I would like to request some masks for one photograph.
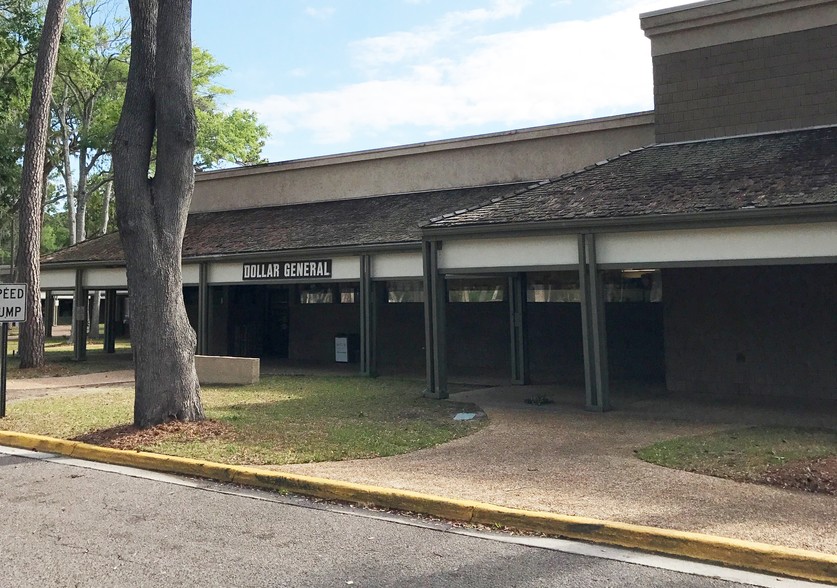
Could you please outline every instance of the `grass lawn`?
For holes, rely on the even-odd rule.
[[[473,433],[485,425],[485,419],[453,421],[456,412],[474,411],[474,406],[422,398],[422,383],[385,378],[290,376],[265,378],[257,385],[242,387],[208,387],[203,389],[202,397],[208,422],[195,424],[173,423],[141,432],[126,425],[132,421],[132,391],[113,391],[15,402],[9,406],[8,417],[0,422],[0,428],[64,438],[74,438],[119,448],[136,449],[234,464],[278,465],[292,463],[339,460],[394,455],[432,446]]]
[[[837,495],[837,430],[767,426],[761,426],[719,432],[697,436],[680,438],[659,442],[639,450],[636,454],[643,460],[666,467],[742,481],[763,483]]]
[[[18,340],[9,340],[7,365],[9,379],[42,377],[51,376],[66,376],[126,369],[132,369],[133,361],[129,340],[117,340],[115,344],[115,354],[106,354],[103,350],[103,338],[88,339],[87,352],[87,360],[82,362],[73,361],[73,345],[64,337],[52,337],[45,340],[45,352],[46,364],[43,368],[31,369],[20,369],[17,354]]]

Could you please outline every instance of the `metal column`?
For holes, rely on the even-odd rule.
[[[73,337],[74,361],[85,361],[87,352],[87,299],[86,292],[84,288],[84,269],[77,269],[75,277],[75,286],[73,302]]]
[[[55,300],[53,295],[52,290],[45,290],[45,304],[44,313],[45,337],[53,337],[53,329],[55,317],[55,311],[54,304]]]
[[[115,352],[116,326],[116,290],[112,289],[105,290],[105,318],[104,343],[103,348],[106,353],[111,354]]]
[[[580,289],[581,300],[586,398],[585,409],[593,411],[605,411],[610,410],[608,362],[604,294],[601,273],[598,268],[596,257],[595,238],[593,234],[583,234],[578,236]]]
[[[377,305],[375,284],[372,280],[372,266],[371,255],[360,255],[360,290],[359,294],[360,300],[360,370],[362,375],[372,377],[377,376],[376,334],[377,330]]]
[[[427,386],[423,395],[434,398],[443,399],[448,397],[447,384],[445,308],[446,304],[444,277],[439,273],[438,264],[438,253],[441,243],[434,241],[424,241],[423,246],[423,263],[425,303],[425,335]]]
[[[208,339],[209,335],[209,303],[208,280],[208,263],[199,263],[198,307],[197,342],[197,354],[202,355],[208,355],[209,343]]]
[[[508,281],[510,325],[511,359],[511,375],[513,383],[524,385],[529,383],[529,371],[527,347],[526,302],[526,276],[523,272],[509,277]]]

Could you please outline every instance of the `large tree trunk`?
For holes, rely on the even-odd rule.
[[[110,200],[111,200],[113,181],[109,181],[104,185],[104,190],[102,206],[102,220],[99,234],[103,235],[107,234],[110,220]]]
[[[79,179],[77,185],[76,200],[75,243],[80,243],[86,240],[86,216],[88,200],[87,184],[88,172],[87,152],[86,148],[82,147],[79,154]]]
[[[102,220],[98,234],[103,235],[107,233],[109,221],[110,202],[113,182],[109,180],[104,187],[102,206]],[[89,337],[98,337],[100,334],[99,324],[100,320],[100,307],[101,291],[93,291],[93,305],[91,311],[91,315],[89,333]]]
[[[191,83],[190,0],[159,0],[137,0],[130,0],[132,24],[132,50],[125,100],[115,138],[113,154],[116,199],[119,212],[117,220],[126,260],[131,312],[131,334],[136,373],[134,419],[136,426],[147,427],[170,420],[199,420],[203,418],[199,387],[194,364],[196,337],[187,318],[182,292],[181,257],[183,236],[194,184],[193,164],[196,129]],[[148,179],[155,131],[157,140],[156,174]]]
[[[22,368],[37,367],[44,365],[44,341],[45,333],[40,298],[40,250],[42,219],[42,178],[50,110],[50,102],[60,38],[68,0],[49,0],[36,65],[30,107],[21,186],[20,225],[20,247],[18,253],[18,274],[27,286],[27,320],[21,325],[19,347]]]
[[[57,108],[57,117],[61,131],[62,147],[62,176],[64,181],[67,198],[67,205],[68,227],[70,240],[70,244],[73,245],[77,243],[76,235],[75,196],[74,179],[72,165],[71,140],[68,118],[69,116],[69,107],[65,98]]]

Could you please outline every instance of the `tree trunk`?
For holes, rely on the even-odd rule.
[[[52,90],[60,38],[68,0],[49,0],[35,69],[25,148],[21,188],[20,225],[20,247],[18,253],[18,274],[27,286],[26,312],[27,320],[21,324],[19,347],[22,368],[39,367],[44,364],[44,341],[45,333],[40,298],[40,254],[42,207],[42,183]]]
[[[107,233],[109,221],[110,202],[113,182],[109,180],[104,187],[102,206],[102,219],[99,234],[103,235]],[[92,293],[93,301],[93,306],[91,312],[91,316],[89,334],[92,337],[98,337],[100,334],[99,326],[100,318],[100,303],[102,291],[95,291]]]
[[[91,305],[88,334],[91,338],[96,337],[97,339],[100,335],[99,322],[100,324],[100,305],[102,292],[98,290],[95,290],[90,293]]]
[[[82,147],[79,154],[79,177],[77,185],[76,200],[75,243],[80,243],[86,240],[86,216],[88,200],[87,185],[88,172],[87,153],[86,148]]]
[[[100,235],[104,235],[107,234],[108,230],[110,210],[110,200],[111,200],[113,181],[109,181],[104,185],[104,190],[102,206],[102,221],[100,229]]]
[[[19,235],[17,231],[15,222],[13,218],[10,224],[10,253],[9,276],[13,282],[17,280],[16,265],[16,251],[19,240]]]
[[[136,371],[134,422],[139,427],[147,427],[170,420],[202,420],[203,412],[194,362],[196,338],[187,318],[182,292],[181,256],[183,236],[194,184],[193,164],[196,129],[191,83],[190,0],[159,0],[142,0],[129,0],[132,28],[132,48],[125,100],[115,137],[113,155],[116,200],[119,212],[117,220],[125,254],[131,310],[131,335]],[[157,140],[156,174],[148,179],[155,131]]]
[[[58,107],[58,120],[61,131],[62,149],[62,176],[64,180],[67,197],[67,205],[68,227],[71,246],[76,244],[76,213],[74,180],[72,168],[71,139],[68,119],[69,113],[69,107],[65,98]]]

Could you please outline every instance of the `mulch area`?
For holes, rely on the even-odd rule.
[[[175,438],[179,441],[199,441],[217,438],[231,439],[234,435],[232,427],[211,419],[198,422],[171,421],[149,428],[141,429],[133,425],[124,425],[96,431],[78,436],[70,440],[116,449],[129,450],[136,450],[140,447],[152,445],[158,442]]]
[[[782,466],[774,466],[763,475],[758,482],[787,489],[795,489],[810,492],[837,495],[837,456],[812,460],[803,460],[789,463]]]

